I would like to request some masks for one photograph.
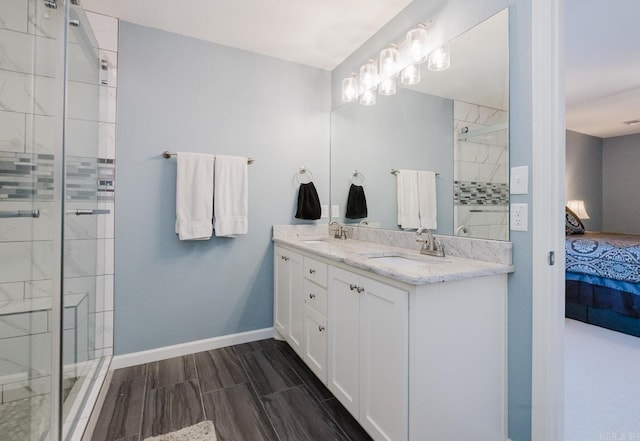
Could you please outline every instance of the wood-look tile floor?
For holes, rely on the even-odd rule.
[[[174,431],[208,419],[214,422],[218,441],[356,441],[372,440],[286,343],[268,339],[131,367],[114,371],[111,383],[91,441],[142,441],[149,437]]]

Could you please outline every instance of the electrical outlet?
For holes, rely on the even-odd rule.
[[[521,204],[517,204],[513,203],[515,204],[511,204],[510,217],[510,229],[513,231],[528,231],[528,204],[525,203]]]
[[[339,205],[332,205],[331,215],[332,219],[336,219],[339,218],[340,214]]]
[[[328,215],[329,209],[327,204],[323,204],[322,206],[321,204],[321,219],[327,219],[328,217]]]

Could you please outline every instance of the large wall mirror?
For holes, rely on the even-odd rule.
[[[376,105],[365,106],[355,102],[344,104],[331,113],[331,204],[338,207],[338,215],[331,219],[346,224],[357,224],[386,229],[412,229],[399,224],[396,170],[430,171],[435,173],[437,203],[431,206],[437,210],[437,233],[508,241],[509,158],[508,113],[509,90],[508,55],[508,10],[505,9],[449,42],[451,67],[443,71],[429,71],[426,63],[421,66],[421,82],[413,86],[398,86],[397,92],[390,96],[378,95]],[[345,218],[349,194],[352,184],[363,189],[366,198],[367,214],[364,218],[360,212]]]

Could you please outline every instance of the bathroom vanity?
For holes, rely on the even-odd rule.
[[[395,232],[398,237],[404,235],[405,248],[361,240],[338,240],[325,235],[313,234],[313,225],[306,233],[300,225],[287,231],[282,225],[274,228],[275,256],[275,276],[274,327],[374,440],[407,441],[474,439],[480,441],[506,440],[506,326],[507,274],[514,269],[509,263],[496,263],[449,255],[443,258],[420,255],[416,246],[410,248],[405,245],[415,241],[415,233]]]

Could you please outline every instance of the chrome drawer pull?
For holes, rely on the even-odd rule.
[[[314,274],[316,271],[315,269],[311,268],[310,270],[309,268],[309,272],[310,274]]]

